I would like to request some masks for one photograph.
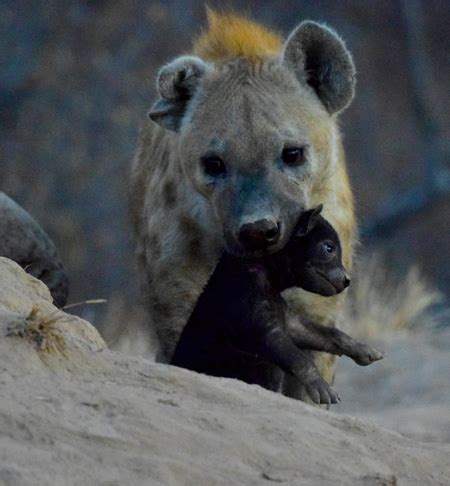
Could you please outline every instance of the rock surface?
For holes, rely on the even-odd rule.
[[[69,290],[68,278],[65,271],[58,251],[50,238],[39,224],[21,207],[4,193],[0,191],[0,256],[12,259],[33,276],[43,281],[49,288],[55,303],[58,307],[63,307],[66,303]]]
[[[51,304],[50,294],[43,284],[28,275],[12,261],[0,257],[0,485],[73,485],[77,484],[116,485],[178,485],[254,485],[275,483],[293,485],[391,485],[402,484],[433,485],[450,483],[450,447],[444,444],[426,443],[410,439],[376,426],[365,420],[323,411],[253,386],[226,379],[217,379],[109,351],[95,329],[87,322],[59,311]],[[55,326],[64,338],[65,353],[43,353],[35,343],[10,333],[12,323],[26,320],[32,307],[39,308],[39,316],[58,316]]]

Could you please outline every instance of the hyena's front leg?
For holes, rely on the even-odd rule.
[[[318,351],[322,351],[339,356],[346,355],[362,366],[368,365],[383,358],[384,354],[376,349],[355,340],[345,333],[334,327],[329,327],[319,324],[307,319],[299,319],[295,327],[289,328],[289,333],[295,343],[299,347]]]

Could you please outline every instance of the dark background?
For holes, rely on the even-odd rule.
[[[204,1],[196,0],[152,1],[148,0],[36,1],[3,0],[0,18],[0,187],[39,220],[58,245],[71,279],[71,301],[105,297],[118,306],[132,306],[136,299],[137,281],[134,268],[132,234],[127,215],[127,171],[135,146],[139,127],[154,97],[154,79],[159,66],[173,57],[188,52],[193,38],[205,23]],[[384,253],[389,269],[402,276],[413,263],[419,265],[431,283],[450,296],[450,179],[448,169],[450,146],[450,0],[319,1],[255,1],[226,1],[227,5],[250,16],[286,34],[305,18],[328,23],[342,35],[354,56],[358,72],[357,97],[349,109],[341,116],[349,167],[357,201],[357,212],[362,227],[361,252],[375,249]],[[101,325],[102,312],[91,307],[85,315]],[[209,5],[224,7],[224,2],[208,1]]]

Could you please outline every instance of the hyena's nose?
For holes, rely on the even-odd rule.
[[[280,224],[275,221],[268,219],[262,219],[255,222],[242,225],[239,232],[239,240],[246,250],[251,250],[264,249],[275,244],[280,239]]]

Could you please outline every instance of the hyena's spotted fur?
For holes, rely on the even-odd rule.
[[[283,43],[276,35],[253,23],[237,17],[209,13],[209,29],[197,43],[196,56],[182,56],[160,70],[158,81],[159,99],[150,112],[150,118],[142,129],[139,147],[133,162],[131,182],[131,203],[137,239],[137,254],[152,326],[156,328],[161,345],[160,360],[169,359],[192,309],[224,247],[236,255],[251,254],[239,241],[239,232],[243,225],[271,217],[280,227],[279,240],[265,251],[275,251],[284,245],[301,211],[322,204],[324,217],[335,227],[341,239],[345,266],[351,269],[352,247],[355,230],[352,196],[346,172],[344,157],[336,115],[351,102],[354,88],[354,68],[350,55],[339,37],[332,30],[312,22],[303,22]],[[325,298],[291,288],[285,293],[292,310],[329,325],[334,325],[343,296]],[[305,147],[306,159],[299,167],[286,167],[280,159],[283,147]],[[216,178],[205,173],[201,161],[212,154],[223,159],[227,172]],[[315,361],[327,381],[333,381],[334,358],[317,352]],[[295,397],[295,382],[287,383],[287,393]]]

